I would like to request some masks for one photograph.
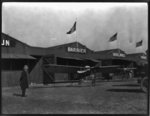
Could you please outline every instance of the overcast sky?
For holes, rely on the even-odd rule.
[[[76,41],[76,37],[79,42],[85,45],[89,48],[97,51],[102,50],[111,49],[110,43],[108,42],[111,36],[113,36],[117,31],[118,35],[117,37],[118,47],[128,53],[141,52],[135,48],[135,43],[143,39],[142,51],[147,50],[148,44],[148,29],[147,31],[148,25],[148,8],[147,3],[7,3],[2,3],[2,32],[3,32],[15,38],[32,46],[44,47],[48,47],[52,46],[66,43]],[[73,25],[77,18],[77,32],[67,36],[66,32],[68,32]]]

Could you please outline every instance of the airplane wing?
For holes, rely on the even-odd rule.
[[[86,72],[88,71],[85,70],[81,71],[77,71],[77,73],[81,74]]]
[[[42,67],[43,69],[49,71],[47,72],[61,73],[69,73],[67,72],[72,73],[77,73],[77,71],[82,69],[83,71],[84,67],[74,66],[69,66],[67,65],[68,66],[64,65],[48,64],[44,64],[46,65],[42,65]]]
[[[42,65],[43,70],[47,72],[58,73],[74,73],[78,74],[78,79],[80,78],[84,78],[86,76],[90,75],[92,70],[93,71],[95,72],[93,73],[100,72],[104,73],[109,72],[107,73],[113,72],[118,68],[120,67],[118,65],[106,66],[91,67],[87,69],[85,67],[73,66],[64,65],[48,64],[44,64],[46,65]]]
[[[91,71],[98,72],[106,73],[110,73],[115,71],[121,66],[117,65],[112,65],[110,66],[105,66],[93,67],[92,66]]]
[[[91,67],[88,69],[84,69],[81,71],[79,72],[78,70],[77,72],[79,76],[79,78],[85,78],[83,77],[88,76],[92,73],[91,72],[97,73],[98,72],[105,73],[109,73],[114,72],[121,66],[117,65],[113,65],[111,66],[103,66]]]
[[[117,68],[120,70],[126,71],[135,70],[137,68],[132,67],[134,68]]]
[[[57,72],[62,73],[69,73],[67,72],[72,73],[84,73],[92,71],[97,72],[112,72],[120,67],[118,66],[120,65],[105,66],[94,67],[90,67],[90,71],[89,69],[85,69],[85,67],[73,66],[63,65],[49,64],[45,64],[47,65],[43,65],[42,68],[49,71],[50,72],[52,72],[59,73]]]

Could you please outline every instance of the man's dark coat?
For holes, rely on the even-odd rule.
[[[20,83],[21,89],[25,89],[29,87],[28,82],[28,74],[27,73],[29,72],[22,71],[22,73],[20,79]]]

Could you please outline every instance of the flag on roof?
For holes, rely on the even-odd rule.
[[[72,27],[66,34],[71,34],[76,31],[76,20],[74,24]]]
[[[115,33],[109,40],[109,42],[111,42],[117,40],[117,33]]]
[[[142,46],[142,44],[143,40],[140,41],[136,43],[136,47],[138,47]]]

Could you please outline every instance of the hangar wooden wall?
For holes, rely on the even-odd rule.
[[[26,64],[31,65],[29,64],[28,64],[30,61],[31,60],[31,63],[34,58],[29,55],[28,52],[28,45],[17,40],[10,36],[3,33],[1,35],[1,39],[4,40],[10,40],[8,41],[13,42],[13,45],[10,44],[10,46],[2,46],[1,49],[2,50],[1,57],[2,58],[1,61],[2,62],[1,65],[1,82],[2,86],[14,86],[19,85],[19,80],[21,75],[21,71],[22,71],[24,65]]]

